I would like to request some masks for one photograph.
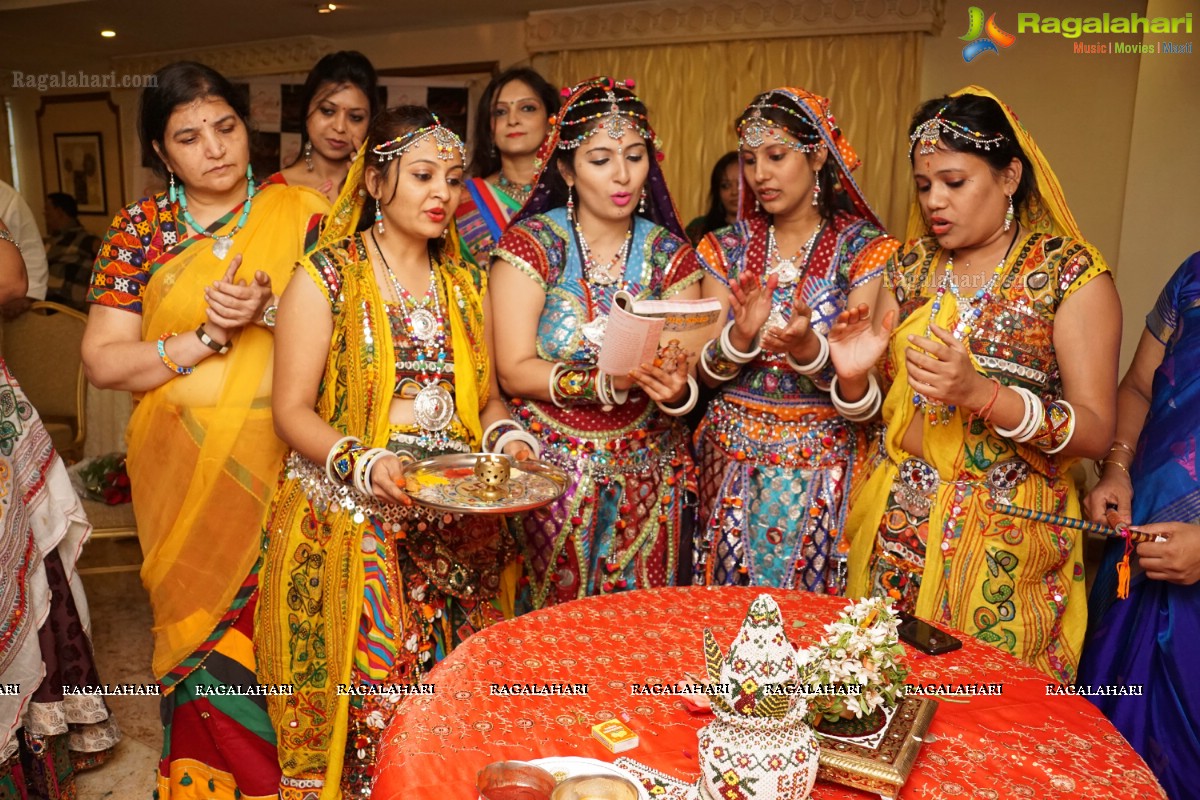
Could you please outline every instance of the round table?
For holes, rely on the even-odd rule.
[[[491,761],[574,755],[612,762],[616,757],[590,736],[592,724],[624,715],[641,740],[637,748],[622,754],[675,778],[690,781],[698,777],[696,731],[713,720],[711,714],[690,714],[676,695],[632,695],[631,684],[687,683],[684,673],[703,674],[702,630],[711,627],[723,651],[728,649],[754,597],[765,591],[777,599],[791,643],[802,647],[816,642],[845,605],[845,599],[788,590],[733,587],[685,587],[621,593],[584,599],[526,615],[474,634],[426,677],[433,693],[406,698],[384,735],[377,763],[376,800],[473,798],[476,772]],[[908,647],[909,683],[1004,684],[1000,696],[942,697],[901,798],[966,798],[987,800],[1166,797],[1151,771],[1105,717],[1085,697],[1047,694],[1052,682],[1042,673],[979,641],[962,636],[962,649],[930,658]],[[588,684],[587,696],[498,696],[492,684]],[[872,798],[872,794],[818,781],[812,798]]]

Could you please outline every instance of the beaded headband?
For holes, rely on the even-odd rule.
[[[603,79],[605,83],[598,83],[596,88],[605,88],[605,96],[578,101],[572,105],[577,108],[589,106],[603,106],[602,110],[570,121],[563,120],[566,109],[561,110],[557,115],[562,133],[557,144],[558,149],[568,150],[577,148],[598,132],[603,131],[613,140],[619,140],[627,132],[635,132],[646,139],[654,140],[654,134],[644,113],[634,109],[623,109],[614,90],[615,86],[611,79]],[[576,136],[569,138],[565,135],[568,127],[573,128],[600,119],[599,124]],[[567,97],[574,95],[581,87],[563,91]],[[625,87],[632,90],[633,80],[625,80]],[[626,99],[637,99],[633,96]]]
[[[944,105],[933,117],[917,126],[910,138],[909,156],[911,159],[915,145],[920,144],[919,153],[924,155],[934,153],[943,133],[950,134],[957,140],[965,140],[978,150],[988,151],[994,146],[998,146],[1008,138],[1001,133],[989,138],[985,134],[970,129],[956,122],[944,119],[941,115],[948,106]]]
[[[806,154],[816,152],[824,145],[819,134],[814,131],[808,135],[793,134],[795,138],[786,138],[779,123],[764,117],[763,111],[768,108],[780,110],[794,117],[802,123],[802,128],[812,129],[812,121],[785,105],[767,103],[768,96],[764,96],[751,106],[753,110],[748,118],[738,127],[739,145],[743,147],[756,148],[761,146],[769,137],[793,150]]]
[[[465,147],[462,141],[454,132],[442,125],[440,119],[434,114],[434,124],[408,132],[372,148],[372,152],[378,157],[381,163],[386,163],[403,155],[422,141],[432,135],[437,149],[437,157],[444,162],[453,158],[453,153],[456,149],[461,159],[465,162]]]

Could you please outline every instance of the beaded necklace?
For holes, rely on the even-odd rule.
[[[926,326],[925,337],[933,340],[932,327],[940,310],[947,288],[955,296],[958,309],[958,321],[951,332],[954,340],[965,341],[983,313],[983,307],[992,300],[992,291],[1004,269],[1017,237],[1017,230],[1013,236],[1004,254],[995,267],[988,281],[964,304],[959,289],[954,280],[953,252],[948,254],[943,278],[936,291]],[[913,404],[924,409],[930,424],[947,424],[957,407],[927,400],[921,393],[914,393]]]
[[[523,205],[528,199],[533,189],[533,183],[519,184],[510,180],[500,170],[497,180],[497,186],[514,200]]]
[[[181,184],[176,188],[173,182],[169,191],[169,200],[178,202],[181,219],[194,230],[199,237],[211,237],[213,241],[213,251],[218,259],[223,260],[232,248],[233,237],[244,227],[251,209],[252,199],[256,193],[256,189],[251,166],[248,165],[246,174],[248,185],[246,199],[236,225],[229,233],[218,235],[209,234],[207,230],[198,224],[188,209],[185,187]]]
[[[449,448],[450,438],[444,430],[453,418],[455,410],[453,395],[440,383],[446,367],[446,334],[445,317],[441,310],[435,267],[430,261],[430,285],[426,295],[426,304],[432,298],[433,311],[418,303],[397,279],[372,232],[372,243],[399,300],[405,326],[413,342],[417,345],[416,361],[421,373],[420,382],[422,387],[413,399],[413,417],[422,429],[422,437],[428,450],[443,450]],[[430,356],[436,353],[436,364],[430,364]]]

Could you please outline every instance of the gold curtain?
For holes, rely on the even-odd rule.
[[[781,86],[801,87],[830,98],[835,119],[864,162],[854,176],[891,233],[904,235],[911,181],[905,132],[911,115],[919,101],[922,33],[900,33],[814,37],[566,51],[535,56],[533,65],[552,82],[562,87],[596,75],[635,79],[637,92],[648,105],[652,125],[663,141],[666,158],[661,165],[685,223],[708,208],[708,180],[714,163],[724,153],[737,147],[732,123],[758,92]]]

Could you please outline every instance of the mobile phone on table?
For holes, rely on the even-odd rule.
[[[962,645],[961,640],[931,624],[905,613],[901,613],[898,631],[900,639],[928,655],[937,655],[959,649]]]

